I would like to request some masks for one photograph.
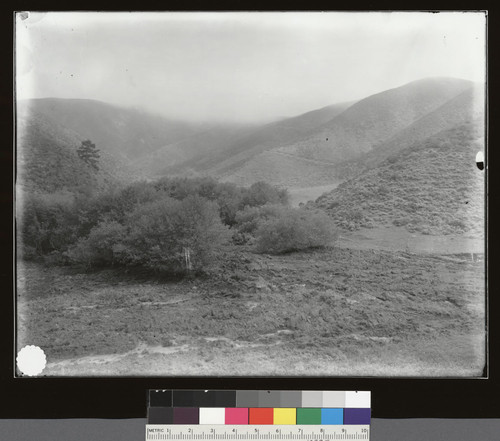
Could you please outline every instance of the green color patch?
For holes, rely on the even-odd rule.
[[[303,424],[321,424],[321,408],[297,408],[297,420],[296,422],[298,425]]]

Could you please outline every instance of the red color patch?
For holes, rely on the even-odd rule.
[[[273,423],[273,408],[249,408],[249,424],[260,425],[270,424],[271,426]]]

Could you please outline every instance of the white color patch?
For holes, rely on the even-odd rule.
[[[476,163],[484,162],[484,155],[482,151],[479,151],[476,156]]]
[[[46,366],[46,356],[44,352],[40,347],[32,345],[23,347],[19,352],[16,359],[18,368],[24,375],[33,376],[39,375],[43,371]]]
[[[199,419],[199,424],[225,424],[225,408],[200,408]]]
[[[371,391],[346,391],[346,397],[345,408],[371,408]]]

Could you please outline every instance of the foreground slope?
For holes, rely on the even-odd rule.
[[[18,345],[34,344],[44,348],[48,363],[43,375],[84,376],[90,375],[219,376],[312,376],[480,376],[483,372],[485,356],[484,262],[444,258],[439,255],[414,255],[398,252],[353,250],[335,248],[285,255],[261,256],[247,250],[228,256],[222,269],[212,277],[175,283],[141,278],[111,270],[83,274],[27,263],[18,270],[21,279],[18,298]]]
[[[481,237],[484,230],[484,173],[475,166],[475,157],[477,152],[484,149],[484,130],[481,118],[477,121],[466,123],[428,138],[413,145],[388,158],[376,167],[368,170],[359,176],[344,182],[331,192],[323,195],[309,205],[324,209],[341,227],[352,230],[362,227],[372,228],[377,227],[404,226],[409,232],[416,231],[426,234],[463,234]]]

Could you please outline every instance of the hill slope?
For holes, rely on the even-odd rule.
[[[332,162],[342,162],[360,155],[372,149],[376,144],[388,139],[403,129],[434,110],[472,86],[471,82],[463,80],[447,78],[432,78],[413,82],[403,86],[376,94],[359,101],[331,121],[320,128],[314,135],[299,142],[294,145],[284,146],[282,151],[304,157]]]
[[[18,102],[18,111],[27,116],[43,120],[45,124],[59,126],[75,133],[85,139],[91,139],[100,150],[129,159],[135,159],[146,155],[165,145],[192,135],[201,129],[199,125],[169,120],[159,116],[133,109],[124,108],[93,100],[44,98]]]
[[[484,202],[484,175],[475,165],[475,156],[478,151],[484,149],[484,134],[482,118],[476,121],[467,123],[440,133],[413,145],[388,158],[380,164],[357,177],[344,182],[331,192],[323,195],[308,206],[324,209],[341,227],[352,230],[362,227],[373,227],[404,226],[409,232],[418,231],[427,234],[440,234],[463,233],[480,237],[484,230],[483,218]]]
[[[228,150],[239,137],[255,129],[249,126],[231,125],[226,126],[220,125],[202,131],[173,143],[163,146],[145,157],[140,158],[133,163],[135,168],[142,171],[143,174],[151,178],[168,175],[187,174],[197,174],[210,167],[205,164],[224,156],[224,152]]]
[[[472,87],[473,83],[464,80],[445,78],[431,78],[410,83],[404,86],[374,95],[357,102],[335,117],[317,127],[307,136],[286,140],[268,149],[265,157],[261,152],[252,151],[252,155],[239,153],[221,163],[216,170],[225,180],[248,184],[253,182],[253,172],[264,164],[269,171],[268,181],[288,186],[299,177],[309,175],[301,185],[311,185],[310,167],[299,165],[305,160],[309,161],[313,160],[321,164],[321,169],[329,168],[329,173],[321,171],[313,185],[324,185],[342,178],[346,171],[346,161],[357,159],[383,143]],[[280,157],[274,153],[295,157],[295,168],[287,173]],[[424,133],[429,136],[428,132],[422,127]],[[452,119],[452,125],[458,122]],[[272,150],[273,156],[268,154]]]
[[[388,157],[409,146],[440,132],[468,122],[484,118],[484,86],[476,84],[444,104],[434,111],[424,116],[411,125],[400,131],[388,140],[380,144],[374,146],[372,150],[357,161],[367,167],[371,167],[380,163]]]
[[[160,168],[161,161],[157,161],[157,173],[163,174],[176,173],[188,170],[197,173],[214,176],[224,176],[229,171],[236,169],[261,153],[269,151],[284,144],[294,142],[304,136],[312,133],[321,125],[335,117],[353,103],[341,103],[309,112],[295,117],[267,124],[256,128],[244,127],[239,129],[218,127],[165,147],[160,151],[162,156],[169,156],[180,157],[184,156],[185,160],[170,164],[165,164]]]
[[[64,191],[74,192],[99,190],[107,187],[120,180],[120,169],[122,165],[118,158],[105,152],[100,152],[99,171],[95,170],[81,160],[77,154],[77,149],[81,144],[82,138],[75,133],[56,123],[50,122],[36,114],[30,113],[29,116],[20,111],[17,120],[17,184],[19,189],[33,193],[50,193]]]

